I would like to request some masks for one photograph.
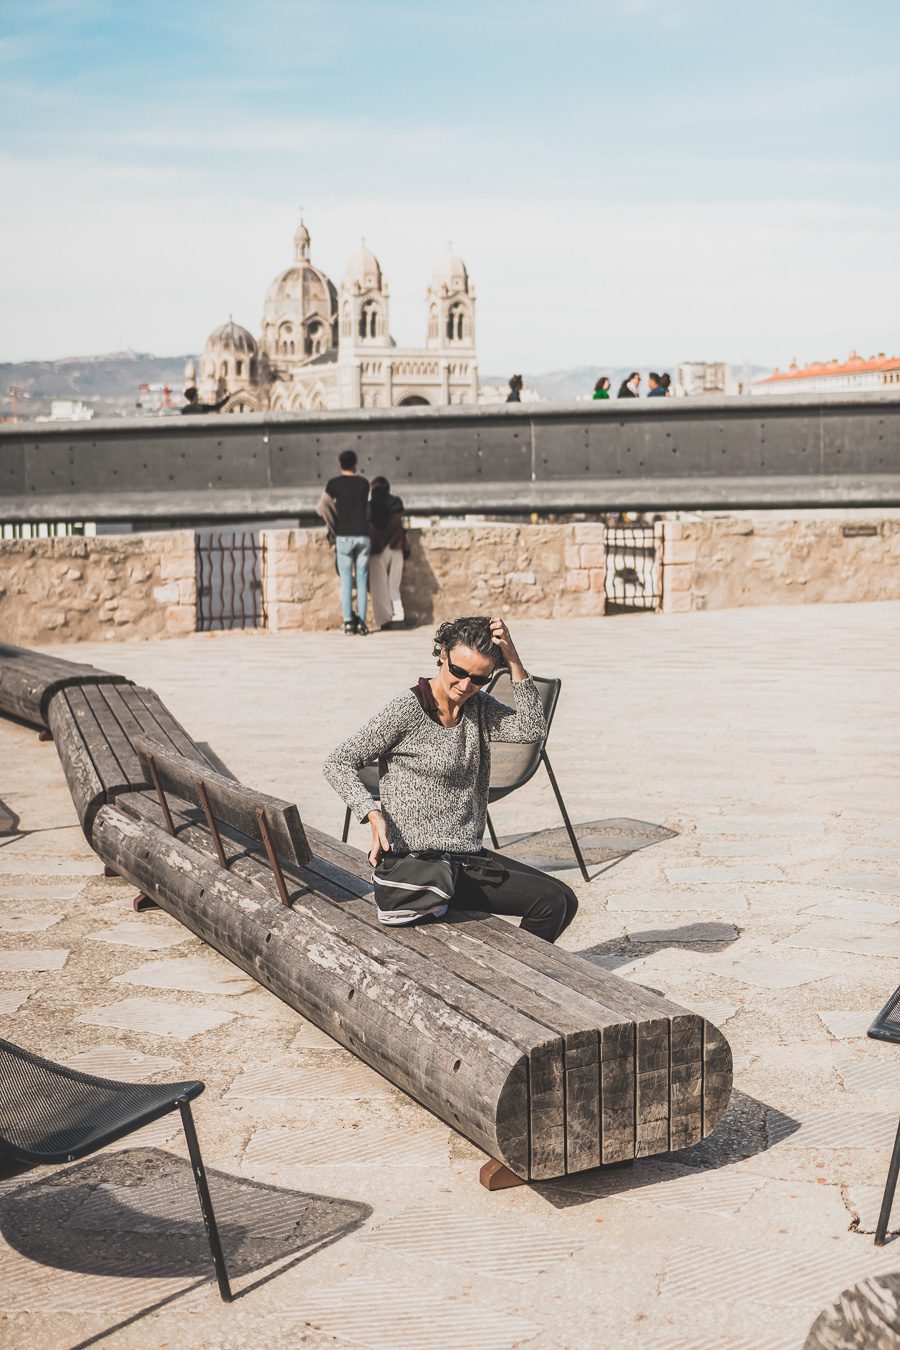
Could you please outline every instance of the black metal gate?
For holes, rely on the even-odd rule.
[[[267,627],[267,620],[263,583],[265,560],[265,546],[259,531],[243,529],[198,530],[196,538],[197,580],[197,630],[202,631]]]
[[[657,537],[653,524],[608,524],[606,529],[605,552],[605,611],[610,614],[661,609],[662,600],[662,573],[659,554],[662,540]]]

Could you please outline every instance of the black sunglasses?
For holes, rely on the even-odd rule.
[[[471,674],[466,670],[451,663],[448,656],[447,661],[447,666],[450,673],[453,677],[459,680],[469,679],[474,686],[478,687],[482,687],[488,684],[493,677],[493,673],[488,675],[477,675]]]

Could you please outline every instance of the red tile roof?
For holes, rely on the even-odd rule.
[[[772,375],[757,382],[761,384],[824,376],[835,376],[858,373],[886,371],[900,369],[900,357],[886,357],[882,352],[877,356],[866,359],[853,352],[845,362],[834,361],[813,363],[803,368],[797,366],[795,360],[785,372],[776,369]]]

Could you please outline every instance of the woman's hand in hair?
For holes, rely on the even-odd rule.
[[[491,616],[490,623],[492,639],[499,651],[503,661],[508,668],[512,679],[518,681],[525,679],[527,675],[506,624],[502,618]]]
[[[382,854],[388,852],[390,848],[384,816],[381,811],[374,810],[369,813],[367,818],[371,828],[372,836],[372,846],[368,856],[371,866],[376,866]]]

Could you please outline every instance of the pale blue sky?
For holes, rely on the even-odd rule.
[[[770,363],[900,349],[900,183],[898,177],[900,6],[893,0],[736,4],[713,0],[455,3],[300,0],[180,0],[134,6],[108,0],[37,0],[27,6],[0,2],[0,165],[6,200],[0,232],[4,313],[0,359],[51,357],[129,347],[161,353],[199,350],[208,332],[230,313],[256,332],[267,283],[288,262],[300,204],[312,234],[314,260],[338,281],[362,234],[380,258],[391,288],[392,328],[400,343],[419,343],[424,335],[424,289],[449,238],[468,263],[478,294],[478,343],[483,371],[708,359]]]

